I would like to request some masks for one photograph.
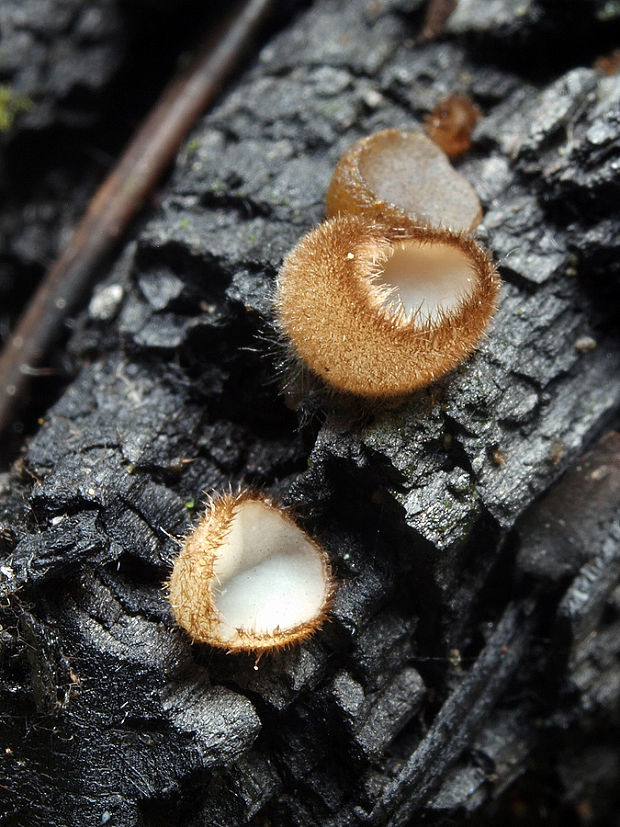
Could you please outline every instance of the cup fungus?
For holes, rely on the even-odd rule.
[[[176,620],[189,634],[193,641],[205,642],[230,651],[260,652],[282,648],[308,638],[324,621],[332,590],[332,580],[327,555],[283,510],[264,497],[246,492],[236,495],[224,494],[211,501],[209,510],[186,541],[175,562],[169,582],[169,598]]]
[[[342,156],[333,175],[326,198],[326,213],[328,218],[341,214],[361,214],[396,225],[406,218],[426,226],[447,228],[457,232],[472,232],[482,219],[482,209],[477,195],[467,180],[454,170],[444,152],[424,134],[393,129],[386,129],[359,140]]]
[[[307,234],[286,258],[278,276],[276,310],[282,331],[296,357],[336,390],[370,398],[398,397],[431,383],[463,361],[481,339],[496,302],[500,282],[490,256],[468,236],[441,229],[423,228],[405,217],[395,226],[350,214],[330,219]]]
[[[424,127],[431,140],[435,143],[450,157],[455,157],[467,151],[471,145],[471,134],[474,127],[483,114],[480,109],[467,94],[453,94],[439,101],[433,110],[424,117]]]

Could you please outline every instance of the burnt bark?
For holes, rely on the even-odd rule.
[[[267,39],[259,55],[196,126],[160,196],[94,293],[63,353],[76,367],[75,376],[0,481],[0,544],[2,740],[0,744],[0,812],[7,825],[251,825],[548,824],[618,824],[620,653],[620,475],[617,221],[620,78],[590,68],[619,30],[611,4],[577,1],[566,15],[553,1],[460,3],[439,40],[417,44],[425,7],[414,0],[342,3],[318,0]],[[461,368],[396,409],[368,411],[340,406],[314,388],[295,412],[286,406],[271,301],[274,277],[284,253],[324,215],[323,197],[337,158],[356,138],[385,126],[416,128],[441,95],[466,90],[484,110],[469,153],[456,164],[482,197],[485,213],[480,235],[498,260],[504,281],[500,306],[487,340]],[[260,661],[191,644],[174,624],[162,586],[183,536],[199,516],[205,493],[230,485],[257,485],[295,505],[300,521],[329,550],[339,583],[329,623],[309,644]]]

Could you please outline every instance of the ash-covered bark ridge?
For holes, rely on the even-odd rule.
[[[563,819],[587,811],[601,825],[613,810],[617,767],[620,607],[618,587],[617,436],[606,437],[582,464],[580,456],[617,417],[620,397],[617,331],[617,244],[610,215],[619,170],[610,112],[620,81],[579,65],[543,82],[490,60],[504,42],[506,5],[480,27],[480,4],[464,2],[454,29],[443,40],[415,47],[422,4],[406,2],[348,3],[320,0],[272,39],[186,142],[160,207],[132,240],[95,296],[70,345],[82,369],[30,442],[19,465],[0,479],[1,690],[5,725],[0,752],[0,810],[6,823],[36,825],[328,825],[434,823],[514,823],[513,801],[528,808],[527,788]],[[498,260],[504,279],[500,307],[488,337],[472,360],[404,406],[365,417],[338,408],[302,426],[282,402],[269,357],[273,277],[286,251],[323,215],[323,199],[335,161],[356,138],[383,126],[415,128],[441,95],[453,90],[469,91],[486,111],[474,134],[474,148],[458,167],[479,193],[486,212],[481,235]],[[308,644],[274,658],[230,656],[192,645],[172,620],[162,583],[207,491],[245,480],[296,505],[300,520],[331,554],[339,584],[329,625]],[[509,19],[526,50],[541,27],[558,35],[563,20],[540,2],[533,13]],[[568,552],[533,529],[543,519],[561,522],[564,501],[582,530]],[[568,489],[546,492],[568,467]],[[582,510],[588,491],[598,506]]]

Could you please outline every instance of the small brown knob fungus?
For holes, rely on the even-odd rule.
[[[328,559],[322,548],[297,526],[288,513],[265,497],[245,491],[237,495],[224,494],[211,501],[208,511],[186,541],[175,561],[169,584],[169,598],[176,620],[189,634],[193,641],[205,642],[232,652],[240,651],[261,652],[285,647],[308,638],[324,622],[333,587]]]
[[[450,157],[455,157],[467,151],[471,145],[471,134],[474,127],[483,114],[480,109],[467,94],[453,94],[439,101],[433,110],[424,117],[424,128],[431,140],[435,143]]]
[[[341,214],[361,214],[396,225],[406,218],[426,226],[447,228],[457,232],[472,232],[482,219],[482,209],[477,195],[467,180],[453,169],[445,153],[424,134],[394,129],[386,129],[359,140],[342,156],[333,175],[326,198],[326,213],[328,218]]]
[[[405,217],[395,226],[354,214],[329,219],[307,234],[286,258],[279,273],[276,296],[276,311],[283,334],[290,344],[293,354],[334,389],[369,398],[398,397],[433,382],[465,359],[480,340],[495,306],[500,281],[491,259],[481,246],[465,235],[418,225]]]

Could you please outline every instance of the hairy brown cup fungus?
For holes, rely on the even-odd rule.
[[[244,492],[237,495],[225,494],[213,500],[207,513],[186,541],[175,562],[169,582],[169,598],[176,619],[194,641],[204,642],[231,651],[261,652],[285,647],[308,638],[324,621],[332,590],[332,579],[326,554],[284,511],[262,496]]]
[[[336,390],[371,398],[398,397],[433,382],[461,362],[479,342],[495,306],[500,281],[489,255],[467,235],[420,226],[405,217],[395,226],[351,214],[329,219],[305,236],[285,260],[278,277],[276,306],[279,322],[295,356]]]
[[[328,218],[341,214],[360,214],[392,224],[398,224],[405,218],[426,226],[447,228],[457,232],[472,232],[482,219],[482,209],[477,195],[469,182],[453,168],[444,152],[424,134],[393,129],[386,129],[359,140],[342,156],[333,175],[326,198],[326,213]]]

